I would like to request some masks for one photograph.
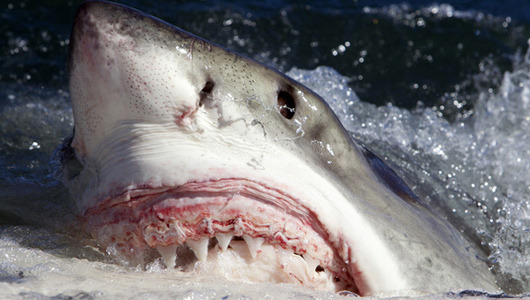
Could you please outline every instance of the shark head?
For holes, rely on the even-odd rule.
[[[385,295],[445,291],[462,288],[496,289],[486,265],[476,258],[478,254],[456,230],[424,208],[402,181],[381,161],[349,136],[325,102],[311,90],[277,71],[131,8],[102,1],[89,1],[81,5],[73,27],[68,62],[70,88],[76,131],[65,147],[71,150],[70,162],[81,166],[77,172],[66,171],[66,181],[87,229],[105,250],[124,263],[138,265],[159,258],[169,267],[189,271],[206,270],[234,280],[295,283],[316,289],[335,291],[347,290],[364,295]]]

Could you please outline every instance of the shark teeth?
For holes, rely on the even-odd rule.
[[[288,250],[284,250],[282,251],[278,251],[277,259],[282,269],[293,276],[297,278],[302,282],[312,282],[325,285],[333,283],[333,276],[328,270],[316,271],[319,261],[308,256],[303,257]]]
[[[197,241],[191,240],[188,239],[186,242],[187,246],[192,250],[200,262],[205,262],[208,254],[208,248],[209,240],[208,238],[204,238]]]
[[[207,260],[209,249],[210,239],[206,237],[198,240],[187,239],[185,243],[192,251],[197,259],[203,263]],[[180,245],[178,244],[171,245],[157,245],[156,248],[168,269],[169,268],[174,268],[176,264],[177,250]],[[261,237],[254,237],[245,234],[241,236],[245,243],[252,259],[256,259],[265,241],[265,239]],[[243,251],[240,245],[232,243],[234,235],[233,233],[222,233],[220,232],[215,234],[215,237],[220,250],[225,251],[230,247],[238,250],[239,251]],[[315,271],[320,262],[308,256],[305,257],[300,257],[307,265],[308,271]]]
[[[234,234],[228,233],[217,233],[215,236],[218,242],[218,244],[221,249],[221,250],[226,251],[232,239],[233,235]]]
[[[260,237],[255,238],[248,235],[243,235],[243,238],[247,244],[249,251],[253,259],[255,259],[258,251],[262,245],[264,243],[265,239]]]
[[[266,277],[279,282],[301,282],[315,288],[325,287],[325,289],[334,289],[334,277],[329,270],[322,268],[319,260],[307,254],[302,255],[295,253],[292,248],[285,249],[278,245],[264,244],[266,239],[262,237],[254,237],[244,234],[235,239],[233,233],[225,233],[219,232],[214,235],[218,245],[214,246],[214,241],[210,245],[210,237],[205,237],[199,240],[187,239],[185,243],[186,247],[182,244],[175,244],[167,246],[163,245],[155,246],[167,268],[173,270],[178,262],[180,269],[185,270],[191,268],[201,268],[205,270],[214,272],[216,268],[221,269],[220,274],[225,274],[229,270],[229,277],[236,273],[242,278],[247,278],[267,281]],[[235,269],[229,269],[235,265]],[[193,258],[194,254],[197,260]]]
[[[295,274],[301,279],[306,280],[324,276],[329,277],[329,274],[320,274],[317,268],[320,264],[319,260],[307,255],[302,256],[294,253],[292,249],[284,249],[277,246],[267,245],[268,249],[264,246],[265,238],[259,237],[254,237],[244,234],[241,237],[244,241],[233,239],[234,233],[227,233],[217,232],[215,236],[218,246],[217,251],[225,252],[229,249],[242,256],[255,262],[261,260],[261,261],[271,259],[271,251],[273,251],[278,263],[286,270],[290,273]],[[187,239],[185,243],[194,254],[199,262],[206,263],[209,253],[210,238],[205,237],[199,240]],[[168,269],[175,268],[176,265],[177,253],[181,253],[179,249],[180,243],[167,246],[159,245],[156,247]],[[268,252],[259,254],[264,251]]]
[[[305,256],[303,257],[307,265],[307,269],[311,272],[314,272],[318,266],[319,265],[319,261],[309,256]]]
[[[156,248],[160,254],[167,268],[170,269],[175,268],[176,262],[176,250],[178,246],[179,245],[171,245],[167,246],[159,245]]]

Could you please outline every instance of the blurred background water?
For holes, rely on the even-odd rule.
[[[518,0],[412,1],[158,1],[118,1],[146,12],[204,38],[275,67],[312,88],[327,100],[351,133],[372,148],[412,184],[413,189],[427,197],[436,210],[459,222],[458,226],[486,252],[500,285],[507,293],[530,292],[530,60],[527,55],[530,32],[530,1]],[[93,241],[82,233],[67,200],[68,194],[54,175],[58,168],[51,159],[53,151],[72,130],[73,122],[69,101],[66,61],[71,26],[76,9],[81,1],[7,1],[0,3],[0,283],[6,296],[78,295],[93,297],[118,295],[92,282],[92,288],[80,288],[76,283],[126,272],[97,250]],[[72,262],[98,271],[78,273]],[[196,296],[222,295],[201,291],[198,287],[190,292]],[[123,295],[140,297],[141,293],[124,289]],[[56,282],[71,283],[64,289],[50,286]],[[159,297],[167,288],[151,291]],[[130,277],[140,280],[140,275],[126,273]],[[165,281],[159,273],[153,280]]]

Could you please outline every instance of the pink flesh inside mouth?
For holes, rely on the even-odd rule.
[[[227,178],[213,181],[191,182],[175,187],[138,187],[123,193],[106,197],[99,205],[88,210],[84,215],[86,227],[105,249],[119,259],[137,266],[162,257],[167,267],[187,271],[223,255],[228,251],[241,255],[251,264],[275,264],[277,269],[268,272],[283,274],[267,281],[300,284],[314,289],[338,292],[345,290],[359,294],[359,278],[354,278],[351,271],[355,266],[339,256],[341,242],[333,242],[317,215],[294,198],[280,190],[246,179]],[[248,247],[242,247],[244,239]]]

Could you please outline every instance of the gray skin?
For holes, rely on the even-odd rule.
[[[195,36],[157,19],[130,8],[106,2],[90,1],[81,6],[73,28],[68,64],[76,130],[71,145],[74,154],[68,157],[82,165],[79,173],[67,171],[67,182],[82,214],[95,205],[94,195],[101,195],[107,187],[104,183],[117,173],[97,163],[103,145],[110,145],[109,138],[120,140],[117,135],[128,135],[109,131],[123,120],[140,120],[145,123],[166,120],[179,124],[198,107],[217,113],[216,123],[219,128],[228,128],[239,121],[243,121],[257,140],[274,146],[296,157],[333,187],[348,204],[348,209],[336,218],[348,218],[349,210],[364,217],[365,227],[394,255],[389,259],[398,269],[403,283],[393,292],[392,285],[376,281],[384,277],[376,274],[368,278],[355,278],[360,275],[351,274],[356,282],[364,282],[358,288],[365,295],[382,295],[405,294],[409,292],[431,293],[465,289],[498,290],[493,277],[476,248],[448,223],[428,210],[423,203],[389,167],[347,133],[325,101],[306,87],[284,75],[257,62]],[[111,90],[114,78],[105,78],[107,71],[98,70],[98,58],[95,53],[108,46],[109,41],[116,41],[124,52],[131,51],[143,60],[149,60],[153,49],[179,72],[195,102],[187,105],[147,102],[138,91],[128,91],[130,96],[119,100],[90,98],[94,90]],[[334,225],[328,225],[330,239],[363,229],[343,225],[338,231]],[[354,258],[336,241],[336,246],[344,256],[344,262]],[[119,60],[107,55],[109,67],[120,68]],[[216,100],[229,94],[233,102],[225,101],[221,109]],[[292,165],[293,173],[280,179],[287,186],[298,166]],[[154,163],[145,168],[145,174],[156,172]],[[130,84],[131,89],[141,89],[140,81]],[[323,204],[333,206],[334,199],[322,199]],[[105,33],[114,38],[103,37],[104,32],[97,28],[113,28]],[[320,218],[324,224],[330,220],[326,215]],[[124,160],[139,154],[126,153]],[[373,249],[375,259],[379,261],[377,249]],[[291,162],[287,160],[282,163],[288,169]],[[139,78],[148,78],[150,74],[139,74]],[[129,83],[122,82],[124,89],[129,89]],[[160,83],[159,88],[168,87],[168,83]],[[360,255],[357,265],[364,265]],[[251,167],[259,169],[259,162]],[[385,270],[373,270],[380,273]]]

